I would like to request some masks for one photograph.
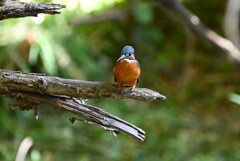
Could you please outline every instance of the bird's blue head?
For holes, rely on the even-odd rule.
[[[134,54],[134,48],[131,46],[128,45],[124,47],[121,52],[121,55],[132,54]]]

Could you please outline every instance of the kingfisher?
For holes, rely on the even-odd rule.
[[[121,52],[121,55],[116,62],[115,66],[113,70],[114,75],[114,79],[117,84],[119,89],[122,89],[123,86],[126,86],[131,87],[131,91],[133,91],[135,87],[137,82],[139,81],[140,71],[140,66],[139,62],[135,59],[134,54],[134,48],[131,46],[128,45],[124,47]]]

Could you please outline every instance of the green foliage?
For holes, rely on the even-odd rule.
[[[74,161],[94,161],[109,160],[118,161],[122,160],[151,161],[161,160],[165,161],[180,160],[199,161],[240,160],[240,143],[239,139],[240,125],[239,95],[231,93],[239,93],[239,82],[240,76],[239,69],[215,48],[186,33],[184,27],[161,10],[161,8],[152,1],[96,0],[91,2],[87,0],[62,0],[54,2],[67,4],[67,8],[62,10],[62,14],[52,16],[42,15],[37,18],[27,18],[6,20],[1,22],[0,39],[0,67],[4,69],[21,70],[27,72],[39,72],[62,77],[87,80],[113,82],[112,70],[115,62],[120,55],[121,48],[127,44],[134,45],[136,52],[136,57],[141,65],[141,77],[139,87],[151,88],[160,92],[167,96],[168,100],[157,103],[145,103],[132,100],[117,100],[105,99],[89,100],[90,104],[100,107],[140,127],[146,131],[146,139],[142,144],[123,135],[118,136],[117,138],[101,129],[79,122],[72,125],[67,121],[71,114],[55,110],[50,107],[40,107],[40,120],[34,120],[32,111],[23,111],[13,110],[9,108],[14,101],[1,97],[0,104],[0,160],[9,161],[14,160],[21,141],[26,137],[30,136],[34,141],[34,145],[26,160],[39,161],[65,160]],[[198,0],[185,0],[184,4],[200,17],[209,27],[221,33],[225,1],[219,0],[203,2]],[[128,16],[122,20],[112,20],[83,22],[79,25],[72,23],[79,18],[85,18],[92,19],[92,14],[101,14],[107,10],[124,10]]]

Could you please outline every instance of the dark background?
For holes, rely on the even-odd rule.
[[[40,120],[35,120],[32,111],[11,110],[10,106],[15,100],[0,98],[0,160],[11,161],[15,159],[18,148],[25,137],[32,137],[34,144],[26,160],[39,161],[104,161],[108,160],[117,161],[154,161],[158,160],[167,161],[227,161],[240,160],[240,106],[236,103],[239,99],[239,81],[240,77],[239,66],[230,61],[228,56],[192,33],[176,17],[165,10],[153,1],[99,0],[94,1],[80,0],[62,0],[54,3],[62,3],[67,5],[60,15],[51,16],[47,15],[41,15],[37,18],[26,18],[5,20],[0,22],[0,68],[12,70],[20,70],[26,72],[37,72],[60,77],[94,81],[113,82],[112,70],[123,46],[130,45],[135,46],[136,56],[141,65],[141,77],[138,86],[152,89],[166,95],[168,99],[157,103],[148,103],[130,100],[96,99],[88,102],[130,122],[146,131],[146,139],[143,143],[123,135],[116,137],[102,129],[80,122],[72,124],[67,120],[72,114],[56,110],[50,107],[40,107]],[[226,1],[222,0],[203,1],[199,0],[184,0],[183,4],[196,15],[211,29],[224,36],[223,23],[226,5]]]

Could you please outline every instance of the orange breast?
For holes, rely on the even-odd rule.
[[[114,75],[117,81],[118,86],[121,88],[123,86],[135,86],[135,85],[140,74],[140,69],[136,60],[124,60],[126,59],[119,61],[116,65],[114,69]]]

